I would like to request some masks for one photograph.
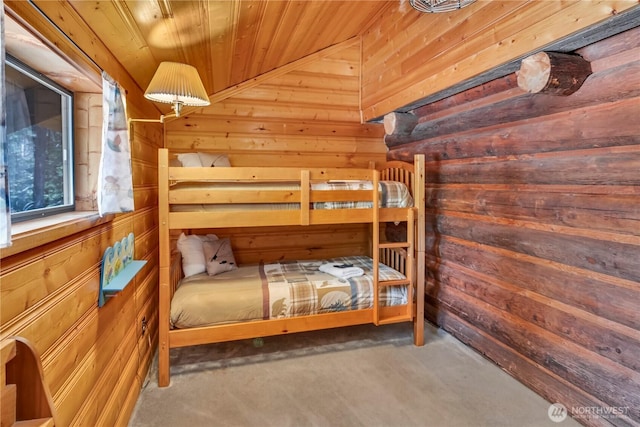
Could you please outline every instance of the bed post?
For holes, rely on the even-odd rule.
[[[373,169],[372,172],[372,189],[373,195],[372,224],[373,228],[372,232],[373,246],[372,250],[373,268],[373,288],[374,292],[373,303],[373,322],[376,326],[380,324],[380,312],[379,307],[380,303],[379,299],[380,291],[379,265],[380,259],[380,230],[379,213],[380,201],[379,190],[380,171]]]
[[[416,316],[414,320],[414,344],[418,346],[424,345],[424,310],[425,288],[425,254],[426,248],[425,235],[426,231],[425,202],[425,156],[421,154],[414,155],[414,197],[417,210],[416,236],[417,240],[416,255],[417,270],[416,279]]]
[[[307,226],[310,224],[310,171],[306,169],[301,171],[300,184],[300,211],[301,215],[300,220],[300,225]]]
[[[159,149],[158,156],[158,187],[159,209],[159,318],[158,381],[158,386],[163,387],[168,386],[170,381],[169,350],[169,319],[171,292],[170,286],[171,278],[170,272],[171,260],[171,253],[169,233],[169,227],[168,182],[169,178],[168,167],[169,163],[168,158],[168,149]]]

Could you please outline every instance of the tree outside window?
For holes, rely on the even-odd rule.
[[[29,219],[68,210],[73,210],[73,186],[71,160],[72,147],[71,116],[72,98],[71,94],[14,60],[8,59],[5,71],[6,94],[7,156],[10,207],[13,220]]]

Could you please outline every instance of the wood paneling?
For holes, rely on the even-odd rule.
[[[254,263],[288,259],[313,259],[370,253],[369,228],[368,224],[351,224],[347,225],[313,226],[291,227],[255,227],[238,230],[230,229],[209,230],[220,237],[231,237],[234,255],[238,263]],[[197,231],[202,234],[202,229]]]
[[[371,120],[410,103],[433,94],[539,49],[557,40],[637,5],[637,1],[622,1],[610,0],[595,4],[591,2],[531,1],[483,1],[475,3],[442,19],[440,14],[419,14],[401,3],[394,8],[390,8],[363,37],[363,71],[362,94],[363,116],[365,120]]]
[[[640,421],[638,390],[640,371],[637,355],[640,350],[640,269],[636,260],[640,258],[640,180],[640,125],[635,118],[640,114],[640,94],[636,80],[640,64],[636,53],[640,40],[640,27],[585,48],[578,52],[595,64],[595,72],[578,92],[568,97],[533,95],[515,91],[513,75],[418,109],[421,139],[391,144],[390,158],[404,159],[423,152],[427,159],[427,317],[486,355],[550,401],[563,403],[580,421],[588,425],[637,425]],[[618,417],[607,419],[578,412],[585,407],[618,408]]]
[[[157,124],[140,124],[131,134],[136,211],[130,214],[110,215],[98,219],[97,215],[79,219],[71,214],[69,223],[57,224],[43,222],[44,228],[15,235],[14,245],[1,251],[0,284],[0,338],[16,335],[28,338],[41,355],[45,381],[50,389],[61,426],[126,425],[152,357],[151,345],[157,341],[157,199],[156,154],[163,141],[162,128]],[[100,95],[77,93],[76,98],[76,187],[79,197],[76,201],[79,209],[95,210],[94,194],[99,157],[102,120]],[[121,66],[74,13],[66,2],[44,2],[53,20],[72,35],[78,45],[82,45],[88,55],[126,88],[128,97],[127,107],[130,117],[155,116],[155,108],[142,97],[142,93]],[[136,232],[135,257],[147,260],[147,264],[127,288],[99,309],[97,305],[101,258],[104,250],[129,233]],[[91,61],[53,27],[29,2],[10,2],[9,6],[33,28],[41,30],[67,58],[80,58],[79,67],[93,68]],[[141,322],[144,316],[150,326],[142,337]]]
[[[166,146],[173,151],[211,151],[228,153],[233,166],[243,166],[356,166],[366,167],[370,161],[385,161],[386,148],[382,142],[383,128],[378,124],[361,125],[359,111],[359,81],[356,77],[360,69],[360,45],[349,40],[341,46],[334,46],[325,55],[321,52],[314,56],[314,61],[305,60],[287,65],[287,73],[277,73],[256,83],[231,93],[225,99],[175,120],[166,122]]]
[[[136,335],[140,333],[135,314],[140,307],[133,297],[134,290],[144,287],[154,290],[142,292],[150,302],[154,299],[158,276],[153,269],[157,262],[157,237],[155,233],[156,209],[118,218],[112,224],[105,224],[85,234],[72,236],[44,247],[36,247],[30,252],[35,258],[31,260],[26,252],[4,259],[2,273],[3,315],[2,334],[28,336],[42,353],[46,379],[52,391],[63,425],[84,424],[75,418],[82,407],[89,406],[94,411],[113,411],[94,401],[92,397],[102,378],[120,372],[120,367],[108,365],[115,354],[123,353],[148,366],[148,361],[139,360],[135,343],[129,344],[123,340],[123,334]],[[98,311],[97,304],[97,292],[99,281],[99,261],[106,246],[134,229],[133,224],[151,224],[146,231],[137,233],[136,257],[147,259],[148,263],[137,279],[119,295]],[[115,391],[107,387],[104,392],[110,394]],[[128,387],[123,393],[129,394]],[[12,306],[18,310],[9,310]]]

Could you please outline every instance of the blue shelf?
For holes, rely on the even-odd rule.
[[[101,307],[105,304],[107,299],[122,291],[134,278],[147,262],[146,260],[133,260],[134,244],[134,236],[132,232],[112,247],[107,248],[103,256],[101,268],[101,276],[98,300],[98,306]]]
[[[111,280],[107,285],[102,287],[102,292],[111,294],[119,292],[123,290],[127,285],[144,266],[148,262],[145,260],[133,260],[121,271],[113,278]]]

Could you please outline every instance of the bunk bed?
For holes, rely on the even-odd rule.
[[[159,348],[158,383],[160,387],[169,385],[170,375],[169,350],[173,348],[370,323],[378,325],[400,322],[412,322],[416,346],[424,343],[424,157],[417,154],[413,164],[395,161],[367,168],[215,167],[180,167],[167,149],[160,149],[158,159],[159,189]],[[203,243],[209,240],[197,231],[221,228],[264,226],[290,226],[347,223],[370,223],[371,254],[369,258],[361,256],[328,260],[289,261],[286,265],[266,262],[259,265],[241,266],[209,278],[217,285],[202,285],[201,280],[207,280],[208,273],[185,277],[181,253],[175,249],[177,233],[181,238],[197,236]],[[292,294],[297,278],[288,282],[281,277],[292,267],[296,275],[302,274],[304,282],[317,294],[322,286],[342,286],[354,292],[350,297],[360,302],[345,309],[318,309],[272,313],[269,308],[269,293],[283,292],[281,287],[272,292],[267,275],[277,277]],[[191,316],[200,320],[184,322],[184,305],[177,309],[175,300],[182,300],[187,289],[227,289],[227,297],[212,292],[211,299],[200,294],[195,305],[217,307],[216,315],[205,320],[206,314]],[[243,293],[241,306],[249,299],[263,298],[263,310],[242,308],[259,314],[233,316],[232,302],[226,301],[234,292]],[[402,241],[383,241],[381,224],[407,222],[407,237]],[[364,278],[337,279],[337,284],[330,281],[336,273],[319,267],[359,269]],[[385,200],[396,187],[405,188],[409,196],[403,195],[400,202]],[[355,295],[354,289],[369,289],[370,295]]]

